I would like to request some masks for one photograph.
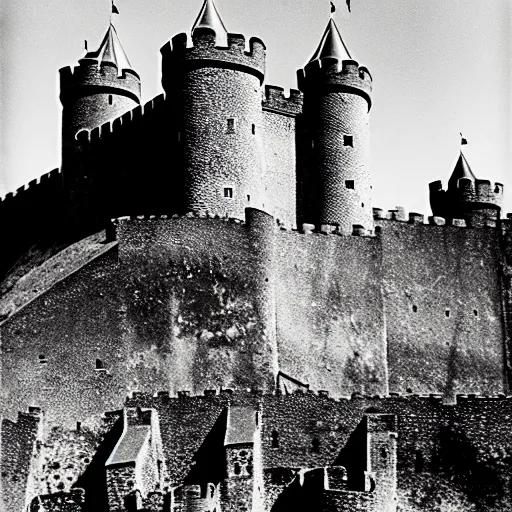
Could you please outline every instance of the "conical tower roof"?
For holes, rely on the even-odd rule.
[[[192,33],[198,28],[209,28],[214,30],[216,34],[216,45],[221,46],[227,46],[227,31],[213,0],[205,0],[200,12],[192,28]]]
[[[85,58],[98,60],[98,64],[105,63],[110,63],[115,64],[118,70],[118,74],[120,75],[123,69],[132,69],[129,61],[120,41],[114,26],[111,23],[106,33],[98,50],[94,52],[88,52]]]
[[[353,60],[343,40],[334,20],[331,18],[322,37],[320,44],[310,61],[311,62],[329,57],[338,59],[338,61],[349,60]]]
[[[450,178],[448,182],[448,189],[456,188],[459,179],[464,178],[469,179],[474,182],[476,178],[471,169],[464,155],[461,151],[457,162]]]

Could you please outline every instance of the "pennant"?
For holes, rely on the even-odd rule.
[[[466,145],[468,144],[467,139],[462,136],[462,133],[460,133],[461,137],[461,147],[462,145]]]
[[[330,4],[331,8],[331,14],[335,12],[336,8],[333,2],[331,0]]]
[[[351,0],[346,0],[347,8],[348,6],[348,11],[351,12]]]
[[[115,4],[113,0],[112,3],[112,14],[119,14],[119,13],[118,9]]]

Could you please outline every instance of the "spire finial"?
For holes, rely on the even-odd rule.
[[[344,60],[353,60],[343,40],[334,20],[332,14],[322,38],[320,44],[310,61],[320,60],[327,57],[332,58],[336,58],[340,63]]]
[[[227,46],[227,31],[213,0],[205,0],[200,12],[192,28],[192,33],[198,28],[208,28],[214,30],[216,35],[216,44],[219,46]]]

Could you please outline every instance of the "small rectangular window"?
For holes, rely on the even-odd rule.
[[[109,95],[108,99],[109,103],[109,105],[112,105],[113,103],[113,99],[112,95]]]
[[[179,130],[177,133],[177,141],[180,142],[181,140],[181,133]]]
[[[227,133],[235,133],[236,129],[236,119],[234,118],[228,118],[227,121]]]
[[[353,136],[351,135],[344,135],[343,138],[343,142],[344,146],[348,146],[353,147]]]
[[[254,135],[256,132],[256,125],[254,124],[252,124],[252,134]]]
[[[233,198],[233,188],[229,187],[225,187],[224,190],[224,198]]]
[[[250,202],[251,196],[249,195],[247,195],[247,200],[249,204]]]
[[[345,183],[346,188],[349,189],[353,189],[355,188],[355,184],[354,180],[346,180]]]

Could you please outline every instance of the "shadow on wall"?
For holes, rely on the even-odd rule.
[[[120,416],[115,422],[112,428],[107,432],[98,448],[94,457],[84,473],[79,477],[72,488],[81,488],[85,490],[85,511],[98,512],[108,512],[108,504],[107,485],[105,463],[113,451],[123,431],[123,417],[121,413]]]
[[[226,408],[219,416],[211,430],[205,438],[202,444],[194,456],[191,468],[183,483],[185,485],[199,485],[203,488],[209,483],[216,485],[222,480],[227,477],[224,441],[227,427],[228,409]]]

